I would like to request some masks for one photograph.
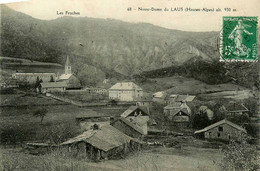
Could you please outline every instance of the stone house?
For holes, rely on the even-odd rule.
[[[188,127],[190,123],[190,115],[187,109],[185,108],[176,108],[168,106],[164,108],[164,115],[168,122],[166,122],[170,125],[171,125],[179,127]]]
[[[210,140],[226,140],[224,141],[234,140],[239,141],[242,137],[247,135],[247,131],[243,128],[225,119],[218,122],[206,127],[203,129],[194,132],[195,136],[202,138],[204,138]]]
[[[136,98],[144,96],[143,95],[143,90],[139,86],[132,82],[119,82],[121,83],[117,83],[110,88],[109,91],[109,99],[112,99],[122,101],[135,101]]]

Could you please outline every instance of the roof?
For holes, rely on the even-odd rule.
[[[52,75],[57,75],[54,73],[15,73],[12,75],[39,75],[40,77],[40,75],[44,76],[45,75],[49,76]]]
[[[161,98],[167,95],[166,94],[166,93],[162,91],[158,92],[157,92],[153,94],[153,97],[157,98]]]
[[[100,130],[96,130],[98,131],[92,136],[84,140],[84,142],[86,142],[104,151],[108,151],[114,148],[122,145],[129,142],[133,139],[110,125],[107,125],[102,127],[101,126]]]
[[[72,75],[73,74],[63,74],[58,78],[61,80],[65,80],[69,79]]]
[[[169,109],[176,108],[180,108],[182,104],[181,102],[170,102],[172,103],[164,107],[164,109]]]
[[[248,111],[248,110],[244,105],[240,103],[241,104],[233,103],[229,103],[224,105],[226,110],[229,111]]]
[[[72,64],[70,64],[69,56],[67,56],[66,63],[65,65],[67,66]]]
[[[67,87],[67,84],[64,82],[45,82],[41,83],[42,88],[56,88],[63,87]]]
[[[148,112],[146,108],[145,107],[135,106],[130,106],[127,110],[123,112],[120,116],[125,118],[126,117],[128,116],[133,112],[138,109],[139,109],[148,115]]]
[[[199,110],[204,111],[205,111],[209,108],[206,106],[200,106]]]
[[[171,110],[171,115],[174,116],[180,112],[181,111],[186,114],[189,115],[189,113],[187,109],[185,108],[180,109],[182,108],[175,108]]]
[[[66,141],[60,144],[63,145],[71,144],[83,141],[88,138],[89,138],[95,134],[97,130],[89,130],[85,132],[84,132],[78,136],[77,136]]]
[[[144,95],[140,97],[136,97],[135,100],[135,101],[140,102],[152,102],[152,95]]]
[[[77,119],[85,119],[98,118],[109,118],[112,116],[106,115],[99,115],[93,116],[95,115],[90,116],[86,114],[87,115],[79,114],[81,115],[77,115],[76,118]]]
[[[177,103],[178,102],[182,101],[189,102],[193,101],[196,96],[184,95],[178,95],[176,99]]]
[[[139,87],[139,86],[132,82],[119,82],[121,83],[117,83],[110,88],[110,90],[141,90],[143,89]]]
[[[203,129],[196,131],[195,130],[195,134],[208,131],[209,130],[223,124],[227,124],[238,130],[243,131],[241,132],[247,133],[245,129],[225,119],[222,120],[218,122],[208,126]]]
[[[140,134],[144,134],[143,130],[137,125],[134,123],[126,119],[127,118],[120,117],[119,120],[120,120],[126,124],[127,125],[134,129],[136,131],[140,133]]]
[[[104,151],[108,151],[116,147],[120,146],[133,140],[134,139],[130,137],[121,132],[112,126],[110,125],[106,125],[97,130],[91,130],[87,131],[82,134],[63,143],[61,145],[71,144],[73,143],[82,142],[82,141],[90,144],[95,147]]]

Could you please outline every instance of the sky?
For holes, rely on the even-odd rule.
[[[9,3],[6,5],[17,11],[19,11],[38,19],[46,20],[50,20],[65,16],[65,11],[77,12],[81,15],[70,15],[74,17],[78,17],[107,18],[116,19],[128,22],[133,22],[137,23],[140,22],[149,23],[170,29],[174,29],[186,31],[220,31],[222,27],[222,16],[258,16],[260,19],[260,0],[183,0],[30,0],[22,2]],[[171,11],[171,8],[176,8],[185,10],[185,8],[198,9],[206,8],[210,9],[214,8],[214,12],[197,12]],[[138,7],[145,8],[163,8],[168,8],[170,11],[138,11]],[[226,8],[231,8],[231,13],[223,10]],[[221,9],[221,12],[216,12],[217,7]],[[57,13],[63,12],[63,15],[57,15]],[[129,8],[133,9],[130,11],[126,10]],[[237,11],[232,11],[234,8]]]

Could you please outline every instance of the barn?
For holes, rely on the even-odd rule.
[[[91,130],[89,130],[78,136],[67,141],[62,143],[61,146],[67,147],[70,152],[75,151],[78,153],[82,153],[86,154],[86,157],[92,160],[98,161],[104,159],[108,159],[112,158],[116,156],[125,155],[129,152],[134,150],[138,150],[140,148],[138,140],[136,140],[126,135],[110,125],[104,125],[106,126],[96,128]]]
[[[225,119],[223,120],[222,120],[209,126],[208,126],[201,130],[195,131],[195,136],[202,138],[204,138],[210,140],[222,140],[227,141],[232,140],[239,141],[243,136],[247,135],[247,133],[245,129]]]
[[[67,84],[63,82],[45,82],[47,83],[42,83],[40,84],[41,90],[42,93],[55,92],[64,92],[66,90]]]

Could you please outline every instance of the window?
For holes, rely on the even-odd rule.
[[[220,137],[220,133],[218,133],[218,137]]]
[[[208,133],[209,137],[210,139],[211,137],[211,132]]]
[[[218,126],[218,131],[223,132],[223,127],[221,125],[219,128]]]

